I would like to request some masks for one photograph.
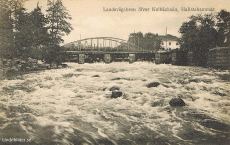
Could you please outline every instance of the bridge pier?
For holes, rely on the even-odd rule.
[[[167,64],[171,62],[171,52],[159,52],[155,53],[155,64],[167,63],[165,64]]]
[[[135,62],[136,58],[135,54],[129,54],[129,63],[131,63]]]
[[[111,63],[112,57],[111,59],[111,54],[104,54],[104,59],[105,63]]]
[[[85,62],[85,54],[79,54],[79,58],[78,63],[80,64],[84,64]]]
[[[135,51],[129,52],[113,52],[95,51],[70,51],[68,52],[69,57],[67,58],[71,61],[74,61],[79,63],[80,64],[96,62],[98,62],[102,60],[106,63],[110,63],[113,61],[129,61],[129,63],[132,63],[136,61],[136,60],[145,61],[151,61],[155,59],[156,61],[156,63],[168,63],[170,59],[171,56],[169,52],[159,52],[155,54],[156,53],[152,52],[133,52]],[[154,56],[155,55],[155,58]]]

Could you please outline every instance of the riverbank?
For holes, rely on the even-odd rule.
[[[40,60],[34,59],[29,58],[27,61],[22,60],[18,59],[3,59],[5,60],[1,61],[0,68],[0,80],[7,79],[16,79],[16,78],[21,76],[25,74],[32,73],[36,71],[39,71],[49,69],[53,69],[64,68],[69,67],[65,64],[49,64],[45,63]]]

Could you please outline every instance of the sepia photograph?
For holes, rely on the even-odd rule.
[[[0,145],[230,145],[230,6],[230,1],[221,0],[86,0],[0,0]]]

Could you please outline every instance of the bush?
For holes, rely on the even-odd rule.
[[[50,64],[50,68],[55,66],[55,64],[57,68],[62,62],[64,62],[66,59],[66,51],[64,51],[64,48],[57,45],[56,46],[45,48],[43,50],[42,54],[42,58],[45,62],[46,63]]]

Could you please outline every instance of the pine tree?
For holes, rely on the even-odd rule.
[[[62,48],[60,46],[60,42],[61,44],[64,40],[62,38],[65,34],[67,35],[74,29],[70,26],[72,25],[66,20],[70,20],[72,19],[67,10],[65,6],[63,5],[61,0],[52,1],[48,0],[48,9],[46,10],[48,14],[47,13],[48,27],[49,38],[50,42],[48,46],[44,51],[43,56],[45,61],[50,64],[50,68],[52,65],[52,63],[54,63],[58,66],[63,60],[63,58],[61,57],[63,54]]]
[[[15,57],[14,37],[13,30],[13,24],[12,13],[12,9],[11,5],[8,0],[4,0],[0,1],[0,43],[1,59],[6,58],[11,58]]]
[[[70,26],[72,25],[66,20],[70,20],[72,19],[70,15],[69,15],[67,10],[65,6],[63,5],[61,0],[52,1],[48,0],[48,9],[46,10],[48,14],[47,17],[49,23],[48,27],[51,41],[51,45],[59,45],[62,41],[63,43],[62,35],[63,37],[66,33],[67,35],[74,29]]]
[[[48,22],[44,15],[41,11],[41,9],[37,3],[37,7],[31,12],[30,13],[29,20],[28,20],[30,24],[31,28],[30,30],[32,42],[31,46],[36,47],[36,48],[47,44],[49,42],[48,33],[46,26]]]
[[[29,26],[29,35],[31,40],[30,49],[30,56],[34,58],[41,59],[42,48],[47,46],[48,45],[50,40],[49,39],[48,31],[46,26],[48,22],[46,17],[45,16],[41,11],[41,7],[37,4],[37,6],[34,10],[29,13],[29,17],[28,22]]]
[[[18,48],[16,44],[16,34],[17,30],[16,26],[17,20],[17,12],[22,9],[24,2],[27,0],[1,0],[0,3],[0,42],[1,58],[5,58],[10,59],[14,58],[19,57]]]
[[[29,56],[29,50],[32,42],[30,38],[30,26],[31,26],[29,21],[29,14],[25,12],[26,10],[26,9],[22,7],[22,8],[16,10],[15,13],[15,45],[17,49],[17,52],[21,59],[26,60]]]

